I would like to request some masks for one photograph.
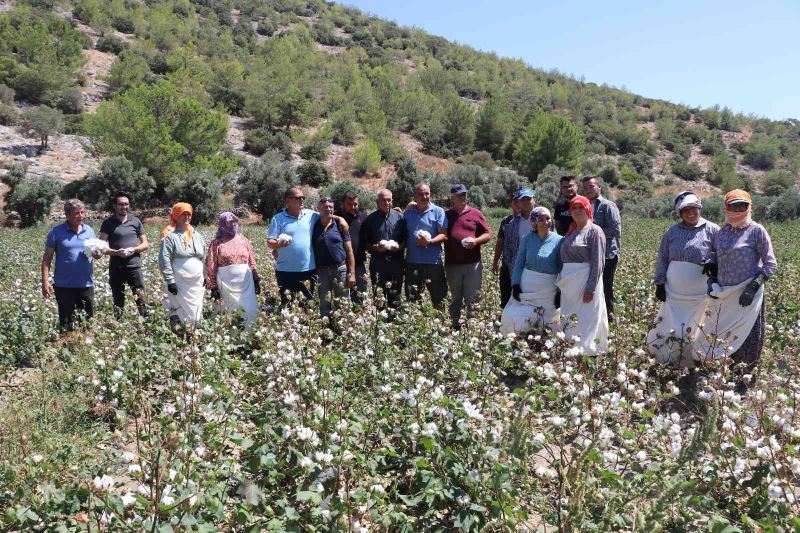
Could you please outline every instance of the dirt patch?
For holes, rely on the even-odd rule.
[[[689,161],[697,163],[704,172],[708,172],[711,162],[711,157],[700,153],[700,148],[696,146],[692,146]]]
[[[644,123],[637,124],[637,128],[647,130],[650,136],[650,140],[657,141],[658,139],[658,132],[656,128],[656,122],[646,122]]]
[[[91,49],[83,51],[86,61],[85,71],[86,81],[85,87],[80,88],[83,95],[85,111],[91,114],[104,101],[107,91],[108,86],[106,80],[110,73],[111,67],[117,58],[114,54]]]
[[[316,50],[322,52],[327,53],[333,55],[337,55],[341,54],[346,51],[346,47],[342,46],[334,46],[324,45],[315,41],[314,45]]]
[[[435,171],[441,173],[447,173],[455,167],[455,163],[449,160],[431,155],[425,154],[421,151],[421,143],[406,133],[396,133],[397,137],[401,145],[406,148],[410,155],[415,161],[420,171],[429,170]]]
[[[84,137],[72,135],[59,135],[51,137],[49,141],[49,148],[45,151],[40,150],[38,139],[24,136],[12,127],[0,126],[0,166],[8,167],[14,164],[22,164],[26,165],[31,175],[52,174],[66,183],[82,177],[99,166],[99,161],[84,150],[83,143],[87,141]]]

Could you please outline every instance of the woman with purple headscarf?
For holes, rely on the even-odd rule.
[[[254,322],[258,312],[258,303],[256,295],[260,293],[260,279],[256,268],[254,252],[250,241],[238,233],[239,220],[232,212],[223,212],[220,216],[216,235],[210,246],[207,257],[206,284],[211,291],[212,299],[221,300],[230,317],[239,310],[246,323]]]

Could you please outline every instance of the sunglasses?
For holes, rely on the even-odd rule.
[[[306,200],[304,196],[296,196],[294,197],[290,197],[289,199],[297,200],[302,201]]]

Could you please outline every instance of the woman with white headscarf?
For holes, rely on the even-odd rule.
[[[700,198],[691,191],[685,191],[677,195],[674,202],[676,212],[682,220],[668,229],[661,240],[653,281],[656,287],[656,298],[663,303],[653,327],[647,335],[647,349],[660,363],[670,365],[675,368],[695,368],[695,356],[694,341],[703,322],[710,299],[707,294],[707,274],[716,275],[716,267],[712,252],[712,240],[719,230],[719,226],[701,217],[702,204]]]
[[[560,329],[559,314],[555,303],[557,291],[556,282],[558,273],[561,269],[560,248],[563,238],[555,232],[550,212],[546,207],[536,207],[531,213],[532,230],[521,242],[512,271],[512,295],[504,309],[501,320],[501,329],[504,334],[523,332],[532,329]]]

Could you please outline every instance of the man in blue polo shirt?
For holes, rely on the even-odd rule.
[[[93,282],[92,259],[84,253],[84,244],[86,240],[96,238],[96,234],[91,227],[83,223],[86,213],[85,205],[80,200],[72,199],[64,203],[66,222],[52,228],[47,237],[41,268],[42,294],[47,297],[54,293],[58,304],[59,328],[64,332],[74,329],[74,316],[76,310],[83,312],[90,319],[93,314],[93,301],[94,297]],[[55,254],[55,270],[53,283],[50,282],[50,265]]]
[[[441,309],[441,305],[447,294],[446,278],[442,257],[442,245],[447,239],[447,221],[444,210],[430,201],[430,186],[425,183],[420,183],[415,186],[414,199],[416,204],[405,211],[404,216],[408,234],[405,277],[406,297],[410,300],[419,300],[423,285],[429,291],[433,305],[437,309]]]

